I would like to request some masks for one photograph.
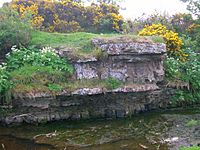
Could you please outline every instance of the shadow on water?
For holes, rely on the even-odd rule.
[[[36,144],[34,141],[26,139],[17,138],[11,135],[1,135],[0,138],[0,150],[55,150],[55,148],[53,146],[45,144]]]
[[[50,123],[46,124],[42,124],[38,126],[29,125],[25,125],[16,127],[0,127],[0,150],[51,150],[55,149],[62,150],[142,150],[146,148],[149,150],[168,150],[168,145],[161,142],[164,134],[168,133],[171,126],[173,126],[173,122],[166,119],[166,115],[171,118],[171,115],[176,116],[180,118],[179,114],[200,114],[200,109],[192,109],[190,110],[185,110],[163,111],[147,113],[140,114],[130,118],[112,120],[100,119],[93,120],[75,121],[63,121]]]

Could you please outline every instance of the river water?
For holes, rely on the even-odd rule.
[[[46,123],[38,125],[26,125],[11,127],[0,126],[0,150],[142,150],[146,149],[151,150],[179,150],[180,147],[185,146],[197,145],[200,144],[200,109],[198,108],[163,111],[157,111],[139,114],[134,116],[123,119],[107,120],[109,119],[101,119],[78,121],[63,121],[50,123]]]

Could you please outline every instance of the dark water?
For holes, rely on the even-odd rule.
[[[0,138],[0,150],[47,150],[54,149],[54,147],[50,145],[44,144],[38,144],[34,143],[35,142],[27,139],[25,139],[17,138],[11,135],[1,135]]]
[[[113,120],[102,120],[104,119],[67,122],[67,121],[44,124],[38,126],[26,125],[15,127],[0,127],[0,150],[52,150],[56,149],[61,150],[142,150],[146,148],[149,150],[168,150],[170,145],[161,141],[167,137],[170,130],[173,125],[173,120],[169,121],[165,116],[166,115],[171,118],[170,115],[176,115],[180,120],[179,114],[193,116],[191,115],[200,113],[200,109],[191,109],[189,110],[181,110],[162,112],[157,112],[145,113],[129,118]]]

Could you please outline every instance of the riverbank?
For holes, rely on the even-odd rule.
[[[154,111],[133,116],[125,119],[109,120],[102,119],[75,121],[66,121],[43,124],[39,126],[25,125],[16,127],[0,127],[1,144],[2,142],[8,150],[12,150],[8,148],[10,144],[7,139],[13,139],[11,141],[15,141],[15,146],[18,146],[22,150],[24,149],[24,145],[29,145],[31,149],[42,150],[52,149],[85,150],[108,150],[112,149],[119,150],[123,149],[134,150],[143,150],[143,146],[148,147],[149,150],[179,150],[180,147],[185,146],[198,145],[200,140],[199,134],[200,130],[199,126],[200,120],[200,110],[197,106],[196,108],[184,109],[176,109],[169,111]],[[28,143],[27,139],[33,141]]]
[[[129,35],[118,35],[110,37],[104,36],[94,38],[95,34],[84,33],[62,34],[56,34],[42,33],[43,39],[35,35],[36,42],[43,40],[43,44],[48,43],[47,36],[48,34],[50,39],[54,39],[54,35],[59,39],[69,40],[66,44],[55,48],[31,49],[21,48],[23,49],[12,48],[12,53],[8,55],[8,66],[2,67],[8,70],[12,70],[10,74],[5,72],[4,78],[9,74],[10,84],[11,88],[7,91],[10,98],[8,103],[13,109],[4,109],[0,116],[0,122],[8,125],[26,123],[35,123],[48,122],[62,120],[75,120],[89,118],[120,118],[133,115],[134,114],[155,109],[168,107],[171,98],[175,90],[159,85],[164,79],[164,69],[163,62],[166,56],[166,46],[163,42],[162,38],[158,37],[144,37]],[[63,41],[54,41],[57,47],[59,42],[61,45]],[[82,39],[73,38],[78,35]],[[90,51],[82,56],[82,52]],[[20,70],[17,66],[21,66]]]

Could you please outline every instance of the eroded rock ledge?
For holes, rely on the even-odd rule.
[[[77,79],[93,79],[91,78],[105,79],[111,77],[116,78],[124,82],[139,83],[156,83],[163,80],[164,74],[163,64],[163,60],[165,57],[166,48],[165,44],[161,43],[137,42],[128,42],[114,43],[108,40],[106,41],[102,39],[93,39],[92,42],[94,45],[102,51],[103,58],[97,58],[91,57],[91,59],[79,60],[73,62],[75,69]]]
[[[61,93],[54,95],[46,93],[28,93],[16,95],[12,102],[13,109],[8,113],[0,114],[0,122],[7,124],[16,124],[24,122],[29,123],[38,123],[46,121],[62,120],[64,119],[68,120],[103,117],[112,117],[112,118],[129,116],[136,113],[159,108],[164,108],[168,107],[170,98],[174,91],[171,89],[158,87],[157,84],[163,81],[164,74],[163,61],[165,57],[166,49],[165,44],[159,43],[155,43],[147,41],[139,42],[120,37],[120,38],[114,40],[109,38],[103,39],[93,39],[91,42],[99,51],[101,55],[89,57],[90,58],[77,59],[69,58],[75,69],[75,73],[74,76],[75,80],[87,80],[94,79],[103,80],[111,77],[120,80],[124,85],[112,90],[108,90],[104,88],[95,87],[91,88],[87,87],[76,89],[72,91],[64,90]],[[71,55],[72,49],[67,48],[64,50],[57,50],[61,57],[70,57]]]
[[[79,119],[100,118],[119,118],[133,115],[134,114],[142,112],[160,108],[167,108],[169,105],[169,98],[173,95],[174,91],[166,88],[166,89],[149,90],[145,91],[135,92],[111,92],[104,94],[94,94],[89,91],[95,89],[81,89],[85,92],[76,92],[74,96],[63,95],[51,96],[33,97],[35,98],[27,97],[22,98],[14,100],[14,110],[6,114],[1,114],[0,121],[3,123],[8,125],[26,123],[37,123],[53,121],[64,120],[75,120]]]

